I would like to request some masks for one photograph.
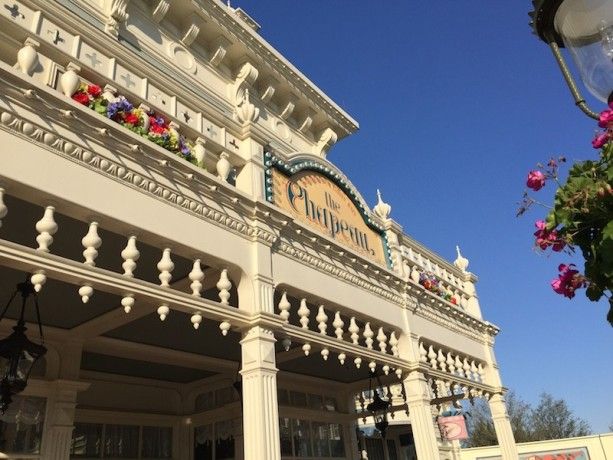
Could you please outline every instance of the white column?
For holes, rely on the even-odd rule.
[[[504,396],[501,394],[495,394],[490,398],[489,403],[497,438],[499,444],[502,460],[518,460],[518,453],[509,417],[506,410],[506,406]]]
[[[435,430],[430,401],[430,394],[426,378],[419,371],[412,371],[404,381],[409,411],[409,417],[411,424],[418,460],[440,460],[438,443]]]
[[[88,383],[65,380],[57,380],[49,384],[54,386],[53,394],[47,399],[47,408],[46,412],[44,433],[41,452],[41,456],[43,460],[68,460],[70,455],[70,449],[74,424],[74,418],[77,401],[77,393],[86,389],[89,385]]]
[[[243,420],[244,460],[281,460],[276,376],[277,372],[274,345],[276,341],[272,332],[259,326],[255,326],[248,330],[241,341],[242,351],[242,364]]]

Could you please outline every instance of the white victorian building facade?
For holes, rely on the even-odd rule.
[[[372,210],[347,177],[325,158],[334,143],[356,131],[358,124],[257,34],[259,27],[246,13],[215,0],[0,0],[0,293],[3,303],[27,276],[36,290],[46,354],[36,362],[25,389],[14,396],[0,422],[0,451],[4,458],[246,459],[267,460],[308,458],[435,459],[457,458],[457,445],[441,440],[434,417],[456,399],[485,398],[489,401],[504,460],[517,459],[493,347],[498,329],[483,319],[475,289],[476,279],[461,254],[452,265],[404,233],[381,198]],[[374,371],[377,393],[389,402],[387,438],[364,425]],[[19,306],[11,304],[0,322],[0,338],[8,337],[20,314]],[[24,316],[30,341],[40,342],[35,310],[27,308]]]

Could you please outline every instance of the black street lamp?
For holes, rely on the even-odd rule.
[[[39,358],[45,354],[47,350],[43,345],[44,343],[38,303],[34,288],[28,278],[23,283],[19,283],[16,290],[0,315],[1,322],[15,297],[20,293],[22,298],[20,317],[17,323],[13,328],[13,333],[0,341],[0,374],[2,378],[0,382],[0,411],[3,415],[12,401],[12,396],[23,391],[26,387],[31,370]],[[24,317],[26,302],[31,295],[34,299],[41,340],[41,344],[34,343],[27,338]]]
[[[391,403],[382,399],[379,395],[378,388],[382,388],[382,384],[378,375],[375,371],[371,371],[370,376],[369,388],[372,393],[373,391],[373,400],[368,404],[366,408],[371,414],[375,423],[375,427],[380,433],[383,439],[385,438],[387,429],[389,425],[387,418],[387,411]],[[373,379],[376,379],[378,386],[373,389],[372,385]]]
[[[534,11],[529,13],[532,18],[531,25],[538,36],[549,45],[578,107],[591,118],[598,119],[598,114],[588,107],[580,92],[559,48],[566,47],[572,56],[586,87],[597,99],[609,103],[613,102],[613,3],[609,0],[533,0]]]

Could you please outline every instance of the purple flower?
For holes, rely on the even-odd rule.
[[[108,104],[107,109],[107,118],[114,118],[118,112],[129,112],[133,110],[133,106],[124,96],[120,96],[117,101],[112,102]]]

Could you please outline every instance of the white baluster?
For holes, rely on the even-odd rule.
[[[202,315],[198,312],[196,312],[191,316],[190,320],[194,328],[194,329],[198,330],[203,319]]]
[[[311,345],[309,343],[305,343],[304,345],[303,343],[302,349],[306,357],[307,356],[308,356],[310,352],[311,349]]]
[[[355,367],[359,369],[361,365],[362,359],[360,357],[356,357],[354,360]]]
[[[479,381],[483,383],[484,381],[485,383],[485,371],[484,367],[482,363],[479,363],[478,367]]]
[[[389,342],[391,346],[391,349],[393,356],[398,357],[399,355],[398,344],[399,342],[396,336],[395,331],[392,331]]]
[[[204,278],[204,273],[201,267],[201,259],[196,259],[193,264],[192,270],[190,272],[188,276],[191,281],[190,288],[192,291],[192,295],[196,297],[201,297],[201,291],[203,286],[202,282]]]
[[[441,349],[439,349],[438,352],[437,356],[437,360],[439,364],[439,366],[442,371],[446,371],[446,359]]]
[[[346,354],[344,353],[339,353],[338,358],[339,361],[341,365],[344,365],[346,358]]]
[[[36,250],[43,252],[49,252],[49,247],[53,242],[53,236],[57,231],[58,227],[54,219],[54,214],[55,208],[52,206],[46,206],[43,217],[37,222],[35,227],[39,234],[36,238],[36,240],[40,246]]]
[[[351,334],[351,339],[354,345],[358,345],[359,335],[359,328],[354,317],[353,316],[350,320],[350,325],[348,329]]]
[[[370,361],[368,366],[369,366],[370,371],[373,373],[376,371],[376,362],[374,361]]]
[[[135,302],[134,298],[132,294],[128,294],[123,297],[121,301],[121,305],[123,306],[125,313],[130,313],[133,307]]]
[[[318,328],[320,332],[320,334],[326,334],[328,317],[325,312],[324,307],[323,305],[320,305],[318,311],[316,318],[315,318],[318,323]]]
[[[0,228],[2,225],[2,219],[7,215],[8,211],[8,209],[4,202],[4,195],[5,189],[1,187],[0,188]]]
[[[329,350],[327,348],[323,348],[320,353],[321,353],[322,358],[326,361],[328,360],[329,354]]]
[[[446,363],[450,373],[453,374],[455,374],[455,367],[454,360],[450,352],[448,352],[447,355]]]
[[[95,266],[95,260],[98,255],[98,249],[101,245],[102,241],[98,234],[98,222],[91,222],[87,234],[82,238],[81,243],[84,248],[83,255],[85,260],[84,264],[91,266]]]
[[[437,369],[437,359],[436,361],[437,356],[436,353],[435,353],[432,345],[430,345],[428,349],[428,355],[427,355],[430,362],[432,368]]]
[[[466,357],[463,361],[463,366],[464,374],[467,379],[469,379],[471,378],[470,371],[470,365]]]
[[[289,350],[291,346],[292,342],[290,338],[286,336],[286,337],[283,338],[281,343],[285,351],[289,351]]]
[[[364,336],[366,345],[368,349],[372,349],[373,347],[373,339],[374,333],[371,328],[369,323],[368,321],[365,325],[363,335]]]
[[[228,277],[227,269],[222,269],[219,281],[217,282],[216,286],[219,291],[219,297],[222,305],[228,305],[229,297],[230,299],[230,294],[229,290],[231,289],[232,285]]]
[[[46,282],[47,278],[45,273],[44,270],[38,270],[31,276],[30,280],[33,285],[36,292],[41,292],[39,291],[43,288],[42,287]]]
[[[225,152],[221,152],[220,157],[216,164],[216,168],[217,172],[219,178],[226,182],[227,182],[232,169],[232,166],[229,160],[229,155]]]
[[[310,310],[309,309],[306,302],[306,299],[302,299],[300,303],[300,306],[298,310],[298,314],[300,318],[300,322],[303,329],[308,329],[309,321]]]
[[[395,372],[398,378],[398,379],[402,379],[402,369],[398,368],[397,368]]]
[[[63,93],[67,97],[71,97],[79,88],[80,83],[80,79],[77,73],[81,70],[80,66],[72,62],[67,65],[67,68],[60,78],[60,87]]]
[[[173,271],[175,266],[171,259],[171,251],[169,248],[165,248],[163,251],[162,257],[158,263],[157,267],[160,272],[159,277],[162,287],[169,287],[169,283],[172,278],[171,272]]]
[[[427,352],[423,344],[424,343],[420,341],[419,344],[419,354],[420,356],[419,361],[423,363],[427,363],[428,361]]]
[[[229,329],[230,331],[231,325],[227,320],[225,320],[220,323],[219,327],[223,336],[227,336]]]
[[[478,369],[476,365],[474,360],[472,360],[470,364],[470,367],[472,375],[473,380],[478,381],[479,379]]]
[[[121,251],[121,256],[124,260],[122,267],[124,271],[124,276],[128,277],[132,277],[135,275],[133,273],[137,265],[136,262],[140,257],[140,253],[136,246],[136,236],[129,236],[126,247]]]
[[[287,298],[287,293],[284,291],[280,300],[278,307],[280,311],[279,315],[284,321],[288,322],[289,317],[290,315],[290,311],[291,305]]]
[[[23,47],[18,51],[17,56],[17,63],[21,71],[27,75],[31,75],[35,69],[38,63],[38,54],[37,49],[39,46],[39,42],[35,40],[28,36],[25,41]]]
[[[385,375],[389,375],[390,367],[390,366],[386,364],[386,365],[383,366],[382,369]]]
[[[379,347],[382,353],[386,353],[387,347],[387,337],[384,332],[382,327],[380,327],[376,338],[379,343]]]
[[[337,311],[335,314],[334,320],[332,324],[332,325],[335,329],[335,334],[337,339],[339,340],[343,340],[343,331],[344,323],[341,318],[340,314],[341,313]]]
[[[84,304],[88,303],[89,300],[92,296],[94,291],[92,287],[89,285],[84,285],[79,288],[78,293],[80,297],[81,295],[81,299]]]
[[[464,377],[465,375],[464,376],[463,366],[461,361],[458,355],[456,355],[455,360],[455,367],[457,371],[459,376]]]
[[[420,277],[420,273],[416,266],[413,266],[411,273],[411,278],[413,282],[418,283],[419,283]]]
[[[163,304],[157,309],[157,313],[159,316],[161,321],[164,321],[168,315],[170,311],[169,306],[165,304]]]

